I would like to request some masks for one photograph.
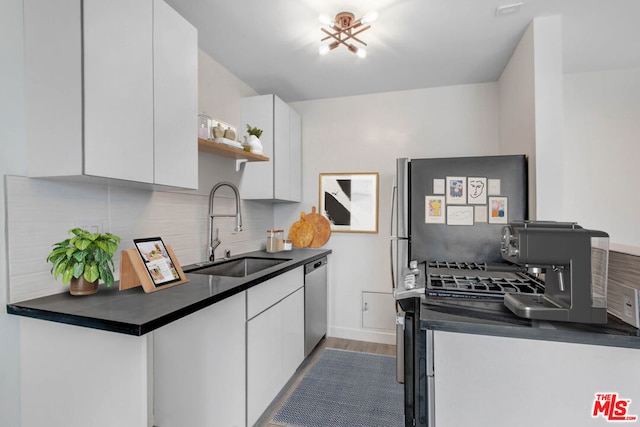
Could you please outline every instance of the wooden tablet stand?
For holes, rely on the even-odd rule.
[[[130,289],[141,285],[146,293],[153,292],[182,284],[190,281],[186,277],[170,245],[165,245],[168,252],[181,279],[180,281],[156,287],[154,284],[140,255],[136,249],[131,249],[123,250],[121,254],[120,275],[120,290]]]

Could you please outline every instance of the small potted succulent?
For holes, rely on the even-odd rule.
[[[256,127],[253,127],[247,124],[247,132],[249,136],[247,143],[250,149],[250,152],[257,154],[263,154],[263,147],[261,142],[259,139],[263,132],[264,131]]]
[[[51,271],[55,279],[62,275],[62,283],[70,285],[70,294],[75,295],[88,295],[97,292],[99,279],[103,281],[108,287],[114,283],[113,269],[114,271],[113,255],[117,249],[120,238],[110,233],[92,233],[80,228],[74,228],[67,231],[74,236],[54,244],[51,252],[45,260],[53,264]]]

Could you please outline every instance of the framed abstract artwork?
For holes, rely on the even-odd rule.
[[[378,187],[379,173],[320,173],[319,178],[319,212],[329,220],[332,232],[378,233]]]

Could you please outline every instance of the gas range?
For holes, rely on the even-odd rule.
[[[456,262],[445,262],[435,261],[421,264],[421,270],[426,272],[425,294],[429,296],[446,296],[466,298],[476,298],[503,299],[505,293],[544,294],[544,281],[528,273],[524,269],[507,264],[495,264]]]

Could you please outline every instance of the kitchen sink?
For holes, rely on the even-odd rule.
[[[236,259],[221,261],[209,266],[207,266],[197,270],[189,271],[190,273],[219,276],[234,277],[244,277],[261,271],[287,261],[291,261],[288,259],[260,258],[258,257],[246,257]]]

